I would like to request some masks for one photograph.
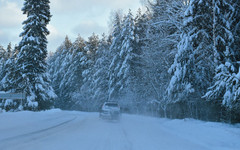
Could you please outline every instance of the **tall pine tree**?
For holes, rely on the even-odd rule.
[[[111,61],[110,58],[109,48],[111,44],[111,39],[104,34],[102,35],[102,39],[100,40],[98,49],[97,54],[96,52],[97,58],[95,64],[93,67],[94,73],[93,71],[92,77],[91,88],[93,92],[93,96],[92,96],[94,103],[97,108],[105,102],[108,98],[108,93],[107,95],[108,89],[108,85],[109,75],[108,77],[109,69],[108,71],[109,67]]]
[[[119,54],[121,47],[122,38],[121,34],[122,26],[122,18],[120,13],[118,12],[117,11],[114,15],[113,24],[113,28],[112,35],[111,35],[113,39],[112,43],[110,47],[110,51],[111,55],[110,54],[111,60],[111,62],[109,66],[109,75],[108,91],[109,95],[108,100],[113,100],[119,97],[120,97],[120,95],[118,91],[120,87],[120,86],[118,83],[117,85],[118,81],[117,73],[120,67],[121,59],[119,56]]]
[[[239,46],[239,6],[239,1],[233,0],[228,1],[226,0],[214,0],[214,16],[215,20],[214,25],[214,46],[216,63],[217,63],[216,69],[216,73],[214,79],[214,86],[210,87],[208,93],[207,91],[206,97],[213,100],[217,100],[222,103],[222,105],[230,109],[234,108],[237,104],[239,107],[239,103],[240,94],[239,90],[240,80],[239,67],[240,54],[238,44]]]
[[[58,97],[55,101],[54,105],[58,108],[65,109],[69,107],[69,94],[63,93],[65,92],[65,88],[67,88],[67,83],[62,82],[65,81],[64,78],[69,67],[71,63],[71,57],[72,53],[71,51],[72,43],[69,39],[68,36],[66,36],[64,41],[60,47],[59,47],[51,58],[49,58],[49,63],[50,65],[49,72],[51,79],[52,83],[51,83]]]
[[[205,94],[206,90],[210,85],[212,81],[214,69],[213,56],[212,45],[213,47],[212,36],[212,6],[211,8],[212,3],[211,0],[191,0],[188,8],[185,13],[184,21],[184,25],[182,29],[181,41],[179,43],[178,47],[178,51],[175,57],[174,63],[169,70],[172,75],[168,88],[169,103],[179,103],[181,108],[185,107],[188,109],[183,109],[182,113],[188,113],[189,117],[193,117],[191,112],[197,112],[199,104],[196,103],[200,101],[202,96]],[[197,110],[192,110],[193,105]]]
[[[46,27],[50,20],[51,16],[50,11],[49,0],[25,0],[24,5],[22,9],[23,13],[27,15],[27,19],[23,23],[24,27],[23,28],[24,31],[19,35],[22,39],[18,46],[19,50],[19,54],[17,55],[16,62],[16,67],[14,71],[15,75],[14,81],[16,84],[16,92],[25,92],[27,96],[26,100],[22,104],[24,109],[37,110],[42,110],[51,108],[53,103],[53,99],[55,98],[55,94],[51,86],[50,87],[50,82],[49,77],[47,73],[47,65],[45,60],[47,56],[47,40],[46,36],[50,33]]]

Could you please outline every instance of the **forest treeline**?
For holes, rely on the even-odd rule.
[[[146,2],[144,11],[140,9],[134,14],[131,10],[126,14],[122,14],[119,10],[112,14],[111,22],[110,35],[104,34],[100,36],[93,33],[88,39],[84,39],[79,35],[73,43],[67,36],[63,43],[57,48],[56,52],[50,54],[47,60],[48,64],[48,71],[51,83],[57,97],[54,101],[54,107],[68,110],[97,111],[104,101],[118,101],[125,112],[132,113],[145,113],[161,117],[178,118],[193,118],[213,121],[240,122],[240,72],[239,68],[240,60],[240,2],[235,0],[155,0]],[[5,59],[1,59],[1,65],[4,65]],[[6,54],[9,50],[5,50]]]

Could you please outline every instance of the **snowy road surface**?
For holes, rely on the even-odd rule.
[[[3,113],[0,113],[0,150],[240,150],[240,130],[239,125],[231,125],[220,123],[215,123],[199,121],[189,119],[181,120],[173,120],[122,114],[122,121],[105,121],[98,118],[98,113],[89,113],[52,110],[53,111],[39,112],[35,113],[31,112]]]

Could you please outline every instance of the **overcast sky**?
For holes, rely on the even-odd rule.
[[[85,38],[89,36],[94,32],[98,34],[107,33],[108,31],[108,25],[111,12],[115,10],[122,9],[126,14],[130,8],[134,13],[140,6],[141,8],[140,0],[50,0],[51,12],[52,16],[50,24],[47,26],[51,33],[48,37],[49,44],[48,45],[48,51],[55,51],[57,47],[61,44],[67,34],[73,42],[78,34],[79,34]],[[0,44],[6,48],[7,44],[10,42],[13,44],[17,44],[20,40],[19,35],[22,31],[22,23],[26,18],[26,16],[22,14],[21,7],[22,9],[24,0],[0,0]]]

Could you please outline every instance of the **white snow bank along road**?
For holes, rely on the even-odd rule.
[[[131,115],[122,115],[121,121],[109,121],[98,119],[98,113],[70,112],[71,111],[50,110],[52,111],[37,112],[0,113],[0,150],[240,150],[240,125],[231,125],[220,123],[216,123],[206,122],[188,119],[182,120],[173,120],[156,118]]]

